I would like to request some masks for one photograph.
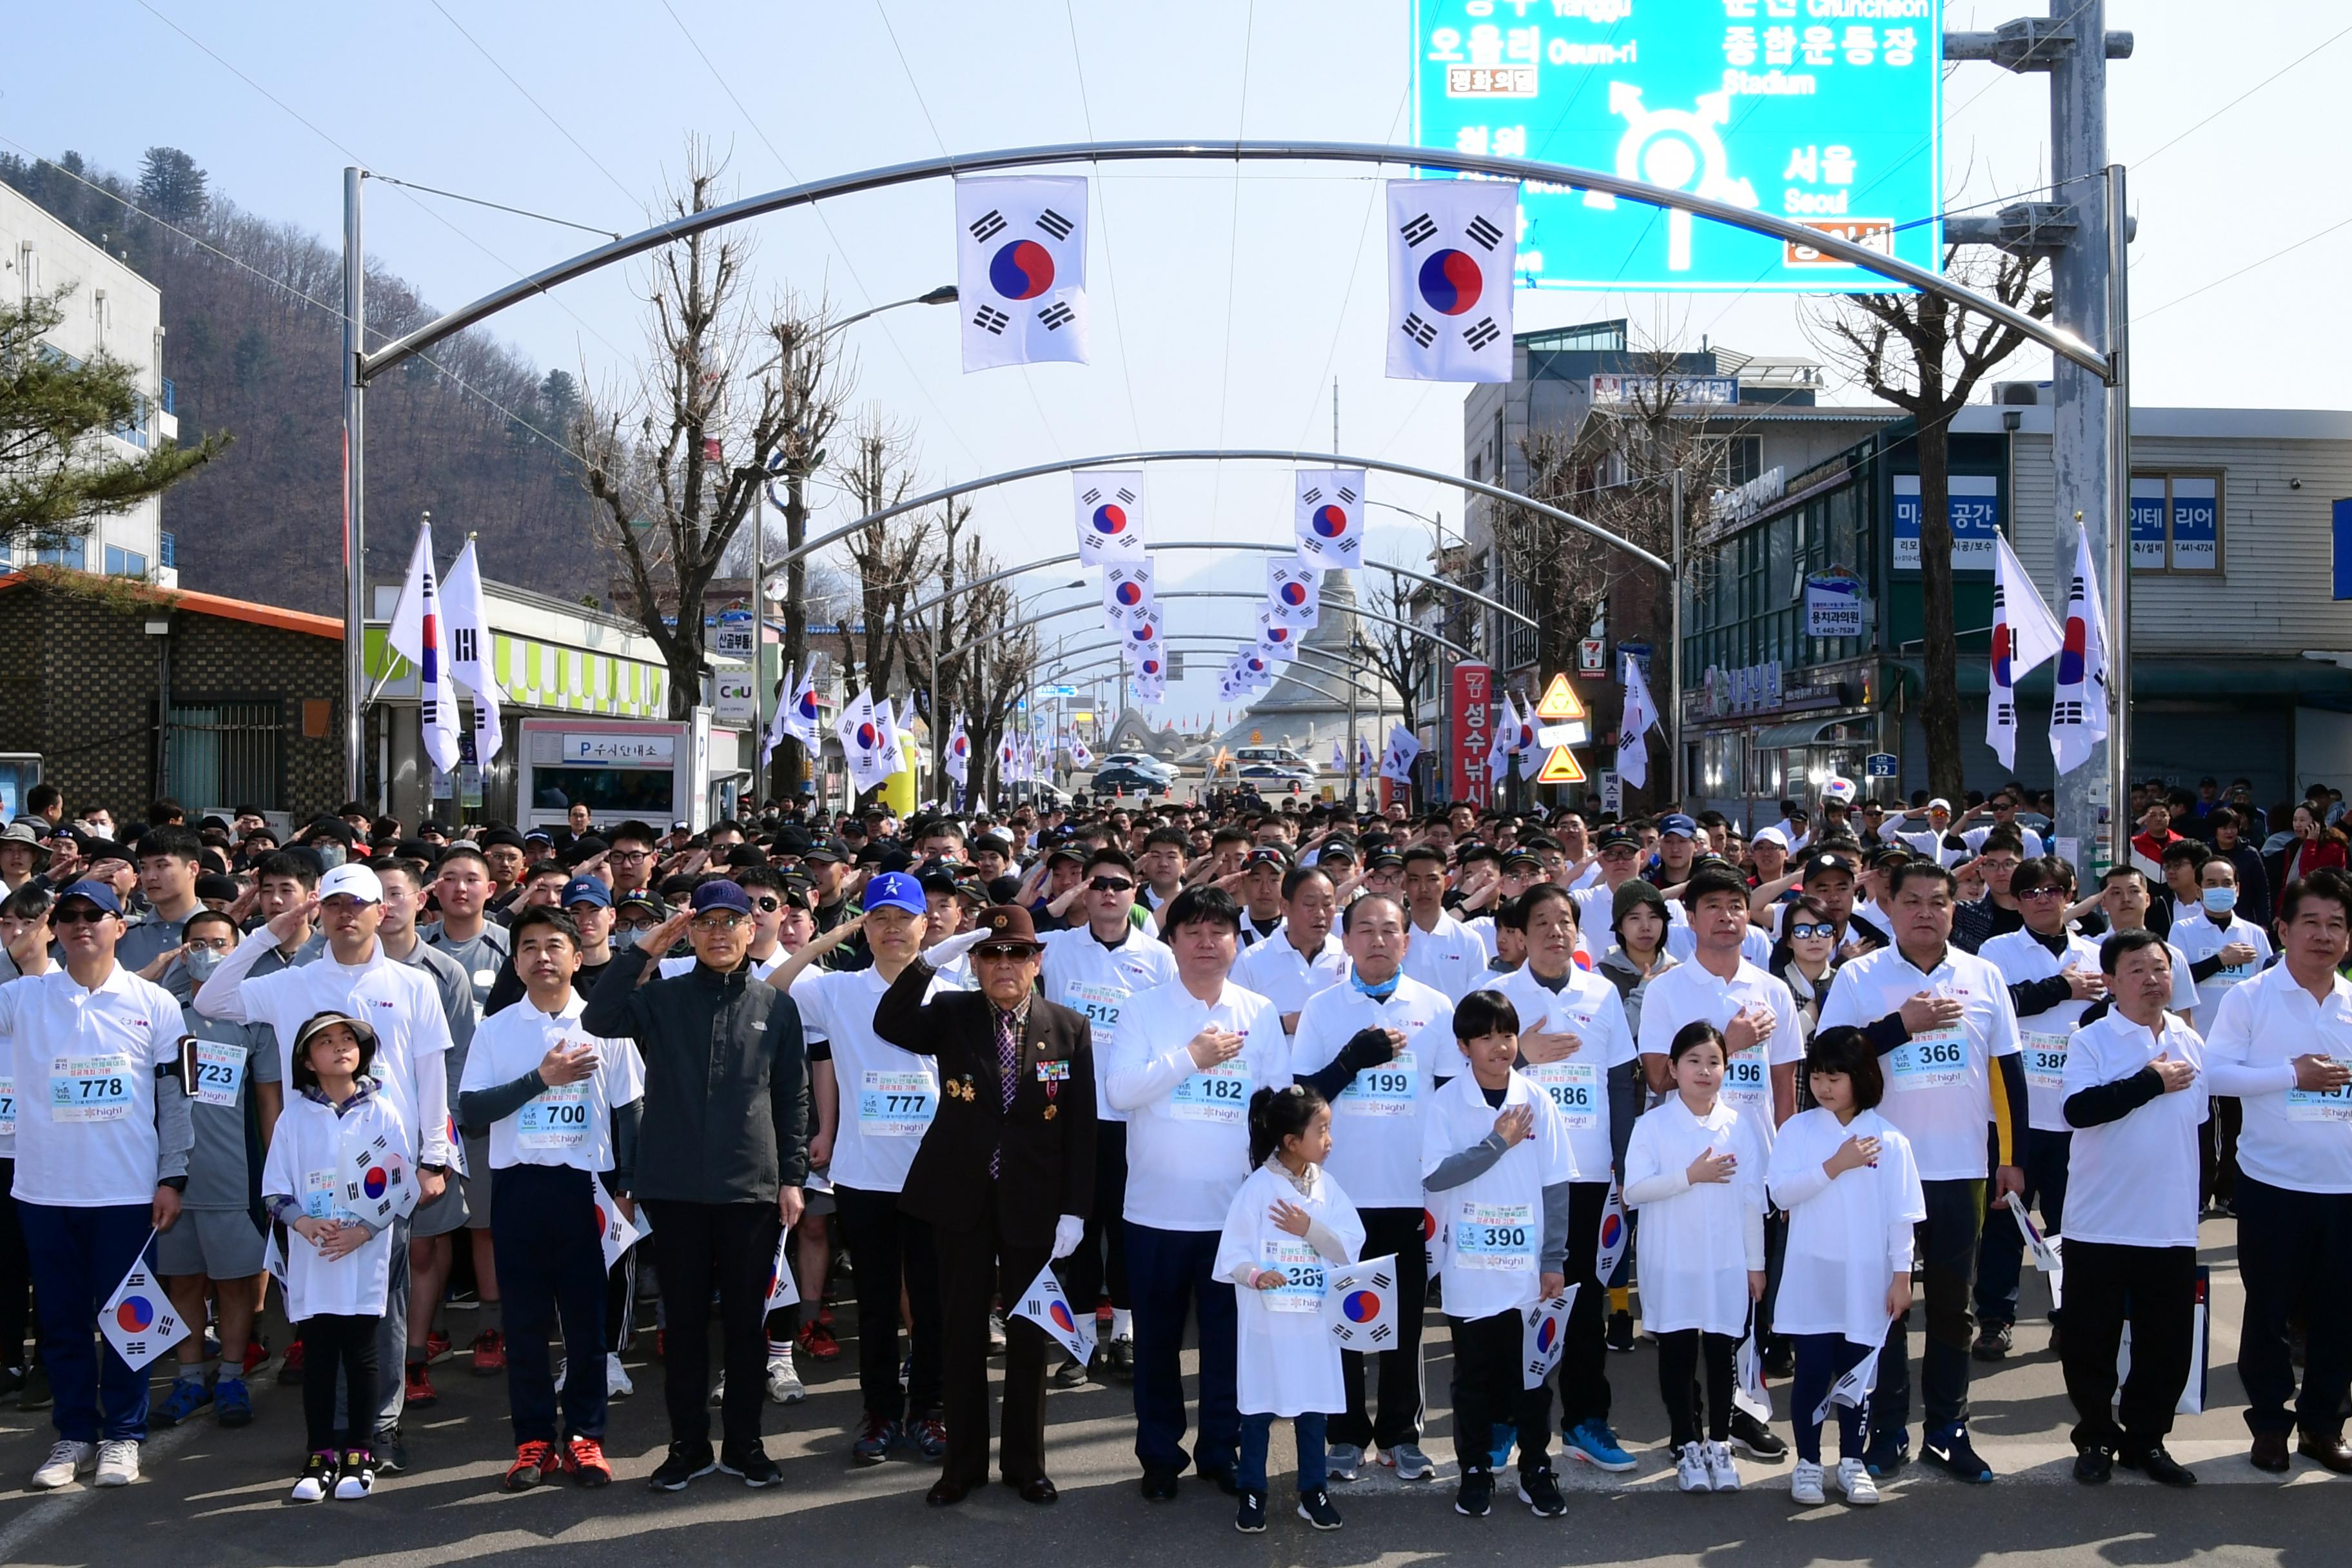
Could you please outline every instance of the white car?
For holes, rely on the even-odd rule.
[[[1173,785],[1179,776],[1179,771],[1174,765],[1145,753],[1132,752],[1109,753],[1097,760],[1097,769],[1122,767],[1160,779],[1163,783]]]
[[[1315,763],[1291,748],[1276,745],[1255,745],[1237,748],[1233,756],[1244,771],[1253,763],[1267,764],[1287,773],[1311,779],[1315,778],[1318,771]]]

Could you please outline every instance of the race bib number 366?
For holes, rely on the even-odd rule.
[[[1969,1049],[1965,1030],[1958,1026],[1917,1034],[1887,1056],[1890,1090],[1911,1091],[1959,1087],[1970,1080]]]

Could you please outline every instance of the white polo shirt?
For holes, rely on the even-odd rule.
[[[1513,1003],[1522,1032],[1572,1033],[1583,1042],[1580,1049],[1559,1062],[1522,1062],[1517,1072],[1548,1093],[1561,1114],[1580,1180],[1605,1182],[1613,1165],[1608,1086],[1609,1069],[1634,1060],[1635,1047],[1619,994],[1612,982],[1571,963],[1560,990],[1549,989],[1525,964],[1493,986]]]
[[[1408,1046],[1387,1065],[1360,1072],[1332,1104],[1334,1136],[1328,1168],[1360,1207],[1421,1208],[1421,1117],[1440,1075],[1450,1078],[1466,1069],[1453,1037],[1454,1004],[1443,992],[1402,973],[1389,998],[1378,1001],[1357,987],[1351,976],[1309,998],[1301,1013],[1290,1059],[1294,1076],[1307,1076],[1328,1066],[1354,1035],[1367,1028],[1395,1029],[1407,1037]]]
[[[2240,1097],[2243,1113],[2238,1157],[2242,1173],[2273,1186],[2311,1194],[2352,1194],[2352,1086],[2330,1092],[2296,1089],[2294,1060],[2307,1054],[2326,1054],[2352,1068],[2352,981],[2335,975],[2325,999],[2314,998],[2282,963],[2234,988],[2221,1001],[2205,1051],[2210,1093]]]
[[[0,985],[0,1074],[10,1080],[16,1141],[14,1195],[20,1201],[63,1207],[146,1205],[158,1187],[160,1141],[156,1120],[159,1069],[178,1060],[182,1020],[179,1004],[167,993],[118,963],[96,988],[84,988],[62,965]],[[184,1093],[175,1082],[167,1092]]]
[[[2069,999],[2042,1012],[2018,1017],[2017,1024],[2029,1091],[2029,1122],[2032,1129],[2052,1133],[2072,1131],[2063,1115],[2062,1086],[2073,1033],[2084,1012],[2092,1005],[2088,999]],[[1994,965],[2011,985],[2053,978],[2071,966],[2085,973],[2100,973],[2100,943],[2078,933],[2067,933],[2061,952],[2053,952],[2030,930],[2020,930],[1991,938],[1984,943],[1978,955]]]
[[[597,1068],[586,1079],[543,1089],[517,1110],[491,1123],[488,1137],[492,1169],[523,1165],[564,1166],[604,1173],[615,1165],[611,1130],[613,1110],[643,1099],[643,1062],[635,1041],[593,1036],[579,1026],[585,1001],[567,987],[563,1008],[552,1015],[543,1013],[528,998],[483,1020],[477,1029],[459,1087],[460,1093],[498,1088],[535,1070],[551,1049],[590,1046],[597,1054]]]
[[[1213,1005],[1196,999],[1180,981],[1133,995],[1122,1012],[1118,1038],[1104,1067],[1111,1104],[1128,1113],[1128,1178],[1123,1214],[1129,1222],[1170,1231],[1221,1232],[1234,1194],[1250,1173],[1247,1108],[1255,1089],[1290,1084],[1290,1047],[1274,1002],[1227,979]],[[1211,1025],[1245,1037],[1243,1050],[1207,1071],[1196,1068],[1187,1048],[1193,1037]]]
[[[1124,1122],[1128,1117],[1108,1103],[1107,1079],[1099,1065],[1108,1062],[1118,1039],[1122,1011],[1132,995],[1174,982],[1176,972],[1171,951],[1144,930],[1129,923],[1118,943],[1106,945],[1087,925],[1042,934],[1045,945],[1041,978],[1045,996],[1088,1018],[1097,1072],[1097,1116],[1103,1120]]]
[[[940,1088],[936,1057],[908,1052],[877,1037],[873,1027],[876,1006],[889,985],[877,967],[856,971],[804,970],[789,991],[803,1017],[804,1038],[829,1041],[840,1110],[828,1177],[835,1186],[891,1194],[901,1192],[915,1154],[939,1108]],[[925,1000],[956,988],[934,976],[925,991]]]
[[[1804,1054],[1803,1033],[1793,995],[1785,983],[1742,957],[1732,978],[1724,980],[1693,959],[1653,975],[1643,988],[1639,1048],[1643,1055],[1668,1056],[1675,1036],[1691,1023],[1703,1021],[1722,1029],[1742,1010],[1755,1005],[1770,1013],[1776,1024],[1769,1037],[1729,1060],[1720,1096],[1758,1129],[1767,1151],[1771,1147],[1775,1124],[1770,1068],[1801,1061]]]
[[[1442,910],[1433,929],[1424,931],[1409,917],[1408,946],[1401,967],[1409,977],[1444,994],[1453,1003],[1482,984],[1486,968],[1493,953],[1475,929]],[[1352,1194],[1358,1190],[1350,1184],[1347,1189]]]
[[[1310,956],[1303,953],[1292,943],[1286,921],[1266,939],[1244,952],[1236,960],[1230,975],[1234,984],[1265,996],[1275,1004],[1277,1015],[1300,1013],[1307,997],[1340,981],[1347,969],[1346,953],[1335,930],[1327,933],[1322,945]]]
[[[1443,1278],[1446,1313],[1466,1321],[1523,1307],[1538,1299],[1544,1227],[1544,1189],[1565,1182],[1606,1180],[1609,1166],[1581,1167],[1551,1097],[1518,1071],[1512,1072],[1499,1106],[1490,1105],[1467,1065],[1436,1094],[1423,1119],[1422,1176],[1426,1177],[1449,1157],[1478,1144],[1490,1135],[1499,1114],[1525,1104],[1532,1107],[1533,1131],[1467,1184],[1427,1194],[1427,1210],[1438,1226],[1432,1249]]]
[[[2225,947],[2240,942],[2254,949],[2254,958],[2243,964],[2223,968],[2196,984],[2198,999],[2193,1022],[2199,1032],[2210,1032],[2221,1002],[2230,990],[2260,973],[2273,953],[2272,944],[2262,928],[2231,913],[2218,923],[2200,907],[2190,917],[2176,921],[2169,934],[2170,944],[2193,963],[2216,955]]]
[[[1897,947],[1872,952],[1837,970],[1816,1027],[1865,1026],[1895,1011],[1918,992],[1961,1001],[1964,1014],[1957,1024],[1918,1036],[1879,1058],[1887,1092],[1878,1110],[1912,1141],[1922,1181],[1981,1180],[1988,1174],[1988,1128],[1992,1119],[1992,1058],[2019,1052],[2017,1024],[2001,972],[1990,962],[1948,944],[1932,973],[1920,972]]]
[[[2183,1089],[2161,1094],[2116,1121],[2076,1130],[2071,1144],[2063,1231],[2068,1241],[2162,1248],[2197,1246],[2200,1197],[2199,1128],[2209,1113],[2209,1089],[2202,1076],[2205,1045],[2191,1028],[2169,1013],[2160,1015],[2160,1027],[2153,1031],[2112,1011],[2075,1032],[2063,1073],[2065,1095],[2134,1077],[2162,1054],[2199,1068],[2200,1076]]]

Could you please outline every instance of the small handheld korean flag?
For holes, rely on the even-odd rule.
[[[599,1230],[604,1267],[608,1274],[628,1249],[650,1233],[650,1224],[641,1207],[635,1221],[625,1215],[607,1189],[601,1174],[594,1174],[593,1199],[594,1217]]]
[[[1507,383],[1513,368],[1512,300],[1517,220],[1517,185],[1506,182],[1441,179],[1388,183],[1391,325],[1386,372],[1391,378]]]
[[[1345,1349],[1377,1352],[1398,1343],[1396,1256],[1391,1254],[1329,1270],[1320,1310],[1323,1322],[1334,1340]]]
[[[1033,1321],[1082,1365],[1089,1360],[1094,1347],[1082,1331],[1049,1262],[1023,1294],[1015,1315]]]
[[[285,1228],[281,1224],[272,1223],[268,1229],[265,1248],[265,1270],[277,1284],[282,1292],[286,1287],[288,1266],[284,1241]]]
[[[1139,563],[1145,560],[1145,478],[1140,470],[1082,470],[1074,474],[1075,519],[1081,565],[1107,565],[1113,562]]]
[[[1862,1409],[1874,1389],[1883,1346],[1874,1346],[1856,1364],[1839,1379],[1811,1417],[1815,1426],[1826,1423],[1832,1406],[1843,1405],[1851,1408]]]
[[[1366,483],[1363,470],[1303,469],[1295,472],[1295,531],[1299,556],[1304,563],[1326,569],[1358,571],[1362,565],[1363,510]]]
[[[956,182],[958,309],[963,313],[962,365],[966,373],[1000,366],[1045,362],[1087,363],[1085,285],[1087,186],[1083,176],[960,177]]]
[[[1156,607],[1153,588],[1153,568],[1148,555],[1106,563],[1103,573],[1103,600],[1108,626],[1115,632],[1122,630],[1135,619],[1151,613]]]
[[[1759,1344],[1755,1315],[1751,1312],[1749,1332],[1740,1344],[1736,1354],[1733,1404],[1758,1420],[1769,1423],[1773,1419],[1773,1407],[1764,1376],[1762,1357]]]
[[[2013,1196],[2008,1205],[2022,1237],[2024,1245],[2033,1258],[2036,1269],[2047,1276],[2053,1309],[2062,1308],[2063,1282],[2063,1237],[2045,1237],[2031,1218],[2022,1201]]]
[[[100,1329],[116,1353],[134,1372],[142,1370],[187,1334],[187,1327],[177,1315],[160,1282],[150,1271],[142,1246],[142,1254],[106,1302],[100,1317]]]
[[[1267,563],[1267,595],[1269,610],[1279,619],[1303,628],[1314,627],[1319,617],[1319,584],[1321,569],[1308,558],[1303,556],[1288,560],[1270,559]]]
[[[792,1232],[788,1227],[780,1234],[765,1293],[765,1310],[772,1311],[798,1302],[802,1300],[790,1266],[789,1253]]]
[[[1618,1185],[1612,1181],[1605,1201],[1598,1234],[1595,1279],[1605,1288],[1613,1276],[1629,1245],[1630,1234]]]
[[[417,1205],[418,1192],[407,1159],[384,1132],[363,1122],[345,1125],[339,1161],[342,1177],[341,1207],[379,1230],[395,1218],[408,1216]]]
[[[1539,1387],[1559,1363],[1563,1352],[1567,1322],[1581,1285],[1570,1284],[1564,1295],[1537,1302],[1524,1310],[1522,1379],[1524,1391]]]

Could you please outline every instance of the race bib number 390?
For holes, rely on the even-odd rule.
[[[1970,1079],[1969,1049],[1965,1029],[1957,1026],[1916,1034],[1887,1056],[1889,1089],[1899,1092],[1961,1087]]]
[[[110,1122],[128,1116],[132,1101],[133,1067],[128,1055],[53,1058],[50,1072],[51,1116],[52,1122],[85,1123]]]
[[[1176,1120],[1236,1126],[1244,1124],[1254,1082],[1247,1064],[1238,1057],[1181,1079],[1171,1092],[1170,1115]]]
[[[1505,1272],[1530,1270],[1534,1268],[1537,1239],[1534,1205],[1465,1204],[1458,1212],[1454,1227],[1452,1255],[1448,1266],[1454,1269]]]

